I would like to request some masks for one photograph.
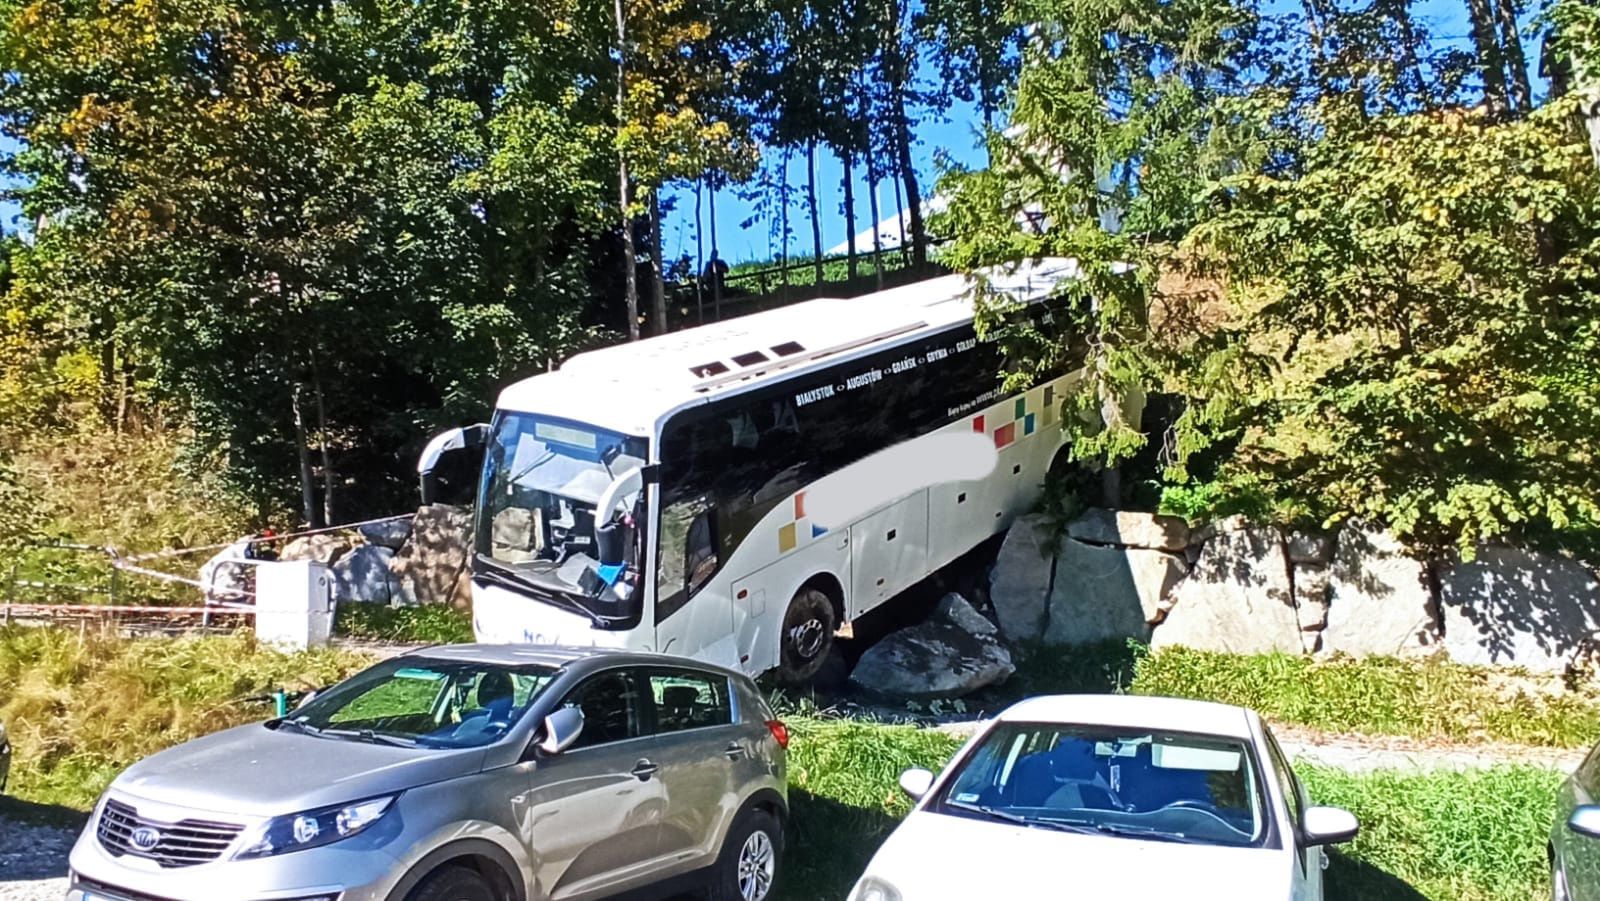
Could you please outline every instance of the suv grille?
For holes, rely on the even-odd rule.
[[[98,823],[97,836],[102,845],[115,856],[126,855],[154,860],[163,867],[184,867],[215,860],[225,851],[242,829],[242,825],[186,819],[175,824],[163,823],[139,817],[134,807],[114,800],[108,800]],[[148,834],[143,830],[154,830],[156,840],[148,847],[142,847],[135,837],[136,832],[148,842]]]

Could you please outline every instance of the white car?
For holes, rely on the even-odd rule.
[[[1355,817],[1342,809],[1311,806],[1280,748],[1260,718],[1247,709],[1197,701],[1135,696],[1067,695],[1026,699],[1003,712],[968,742],[939,776],[916,768],[903,773],[899,783],[918,803],[880,849],[850,894],[851,901],[931,901],[937,899],[1058,897],[1137,899],[1212,897],[1306,901],[1323,897],[1324,845],[1351,840],[1359,830]]]

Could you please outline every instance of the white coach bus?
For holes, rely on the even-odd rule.
[[[491,425],[441,434],[422,457],[424,493],[443,449],[485,444],[476,500],[472,589],[474,629],[479,641],[597,645],[681,654],[790,682],[805,681],[819,669],[837,630],[1003,529],[1034,504],[1062,443],[1059,397],[1074,372],[1049,375],[1019,394],[1002,392],[1000,344],[977,339],[966,278],[951,275],[853,299],[821,299],[575,356],[556,371],[520,381],[503,390]],[[1019,312],[1050,334],[1057,287],[1075,271],[1070,260],[1048,260],[989,275],[991,287],[1017,300]]]

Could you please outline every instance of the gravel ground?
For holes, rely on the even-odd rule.
[[[77,836],[78,829],[44,825],[33,825],[6,819],[0,815],[0,901],[62,901],[68,888],[62,875],[66,871],[68,854]]]

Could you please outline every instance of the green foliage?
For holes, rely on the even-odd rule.
[[[1228,320],[1217,332],[1195,343],[1170,376],[1195,402],[1179,425],[1181,445],[1194,450],[1224,440],[1232,447],[1217,476],[1220,501],[1259,490],[1277,518],[1333,521],[1352,516],[1384,521],[1398,533],[1426,544],[1470,545],[1479,539],[1592,533],[1600,523],[1600,475],[1593,463],[1600,412],[1600,176],[1567,125],[1568,108],[1560,102],[1517,122],[1495,124],[1468,112],[1329,121],[1326,137],[1308,147],[1298,176],[1256,172],[1223,179],[1216,190],[1216,210],[1185,242],[1200,267],[1211,268],[1231,286]]]
[[[1487,740],[1570,748],[1589,747],[1600,734],[1600,698],[1590,690],[1569,690],[1557,680],[1521,679],[1495,670],[1465,666],[1435,659],[1417,661],[1381,658],[1313,660],[1302,656],[1275,654],[1243,656],[1174,647],[1139,658],[1127,689],[1132,693],[1197,698],[1249,707],[1276,722],[1296,724],[1327,732],[1409,736],[1420,739],[1467,742]]]
[[[116,773],[145,756],[188,739],[273,715],[268,693],[281,688],[297,692],[324,686],[354,673],[372,662],[362,655],[329,650],[286,655],[257,644],[248,631],[225,637],[128,640],[109,635],[48,628],[4,627],[0,629],[0,685],[7,686],[0,710],[15,748],[10,793],[27,800],[87,809]]]
[[[1329,899],[1390,899],[1412,896],[1396,883],[1401,881],[1426,898],[1456,901],[1521,901],[1548,893],[1546,846],[1560,773],[1528,767],[1501,767],[1476,771],[1417,774],[1386,772],[1355,774],[1319,767],[1297,768],[1314,803],[1345,807],[1361,821],[1361,832],[1353,843],[1337,848],[1326,877]]]
[[[398,607],[372,603],[346,603],[338,606],[334,624],[334,633],[353,638],[392,642],[439,644],[444,643],[469,643],[474,639],[470,614],[447,605],[426,605]]]

